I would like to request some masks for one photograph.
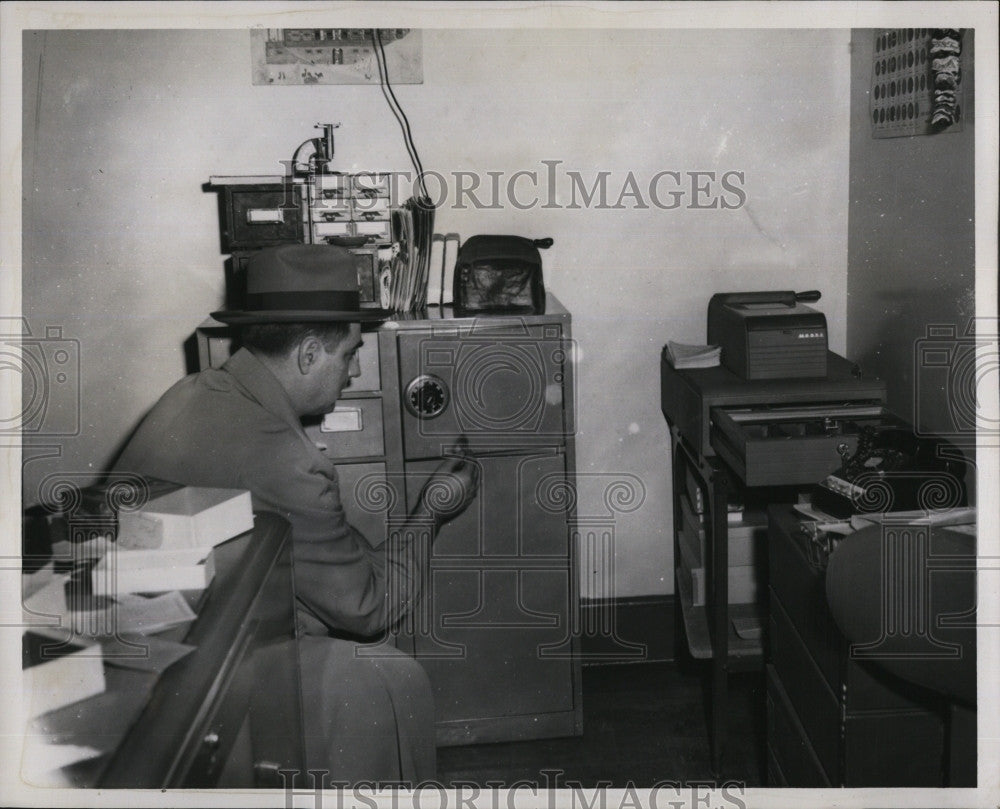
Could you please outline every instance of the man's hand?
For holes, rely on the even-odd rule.
[[[455,449],[458,456],[445,459],[436,469],[421,491],[416,511],[433,518],[438,528],[464,511],[475,497],[478,491],[479,477],[478,466],[468,453],[468,441],[463,434]]]

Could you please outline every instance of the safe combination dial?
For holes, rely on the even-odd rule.
[[[404,404],[411,414],[419,418],[429,419],[440,415],[448,405],[449,397],[448,390],[443,380],[433,375],[420,375],[412,380],[406,387],[404,395]]]

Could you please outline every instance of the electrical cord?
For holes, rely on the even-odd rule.
[[[424,181],[424,170],[414,142],[408,119],[399,102],[391,86],[389,79],[385,52],[379,29],[372,29],[373,48],[379,70],[380,86],[389,106],[401,128],[407,150],[417,174],[421,197],[421,205],[430,206],[430,201]]]
[[[402,131],[405,145],[412,163],[418,174],[418,180],[423,191],[422,165],[414,146],[408,121],[389,83],[387,63],[384,49],[378,29],[372,29],[373,50],[379,70],[380,87],[387,102]]]

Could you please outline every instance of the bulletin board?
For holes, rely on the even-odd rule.
[[[911,29],[888,29],[876,31],[871,75],[870,104],[873,138],[886,138],[933,134],[945,131],[962,131],[961,32],[955,29]]]
[[[380,80],[378,64],[374,52],[372,29],[314,28],[288,28],[284,29],[256,29],[251,31],[252,80],[254,85],[363,84],[378,84]],[[379,29],[389,80],[391,84],[419,84],[423,82],[421,31],[416,29]]]

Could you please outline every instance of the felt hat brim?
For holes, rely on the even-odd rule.
[[[275,311],[218,311],[211,313],[211,317],[223,323],[234,325],[251,325],[273,323],[303,323],[336,322],[378,323],[389,319],[392,313],[388,310],[364,308],[356,311],[305,310]]]

